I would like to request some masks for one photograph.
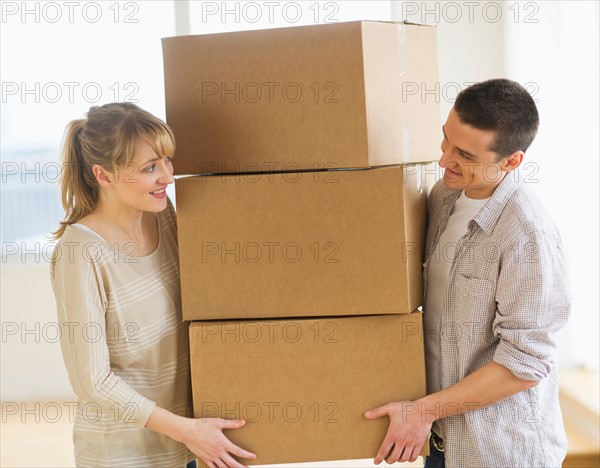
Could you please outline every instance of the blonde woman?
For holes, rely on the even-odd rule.
[[[242,428],[244,421],[192,419],[187,328],[181,317],[178,253],[175,212],[165,190],[174,181],[172,163],[175,146],[173,134],[164,122],[131,103],[114,103],[90,109],[85,119],[71,121],[66,130],[63,146],[62,201],[67,215],[54,235],[59,241],[53,254],[51,276],[62,331],[61,346],[70,381],[78,400],[73,438],[77,466],[160,467],[195,466],[196,456],[211,467],[242,466],[231,455],[252,459],[255,455],[238,447],[227,439],[221,430]]]

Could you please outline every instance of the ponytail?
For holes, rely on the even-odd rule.
[[[57,241],[63,234],[67,226],[76,222],[94,210],[98,197],[98,186],[89,166],[88,166],[82,153],[81,142],[81,135],[86,123],[87,119],[73,120],[66,129],[61,152],[62,162],[62,169],[60,186],[62,205],[66,213],[65,220],[61,221],[59,229],[52,233]]]

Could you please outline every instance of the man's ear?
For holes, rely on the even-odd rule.
[[[524,157],[524,152],[519,150],[506,157],[502,158],[499,163],[502,170],[508,172],[512,171],[518,168],[522,162]]]
[[[92,171],[100,187],[105,188],[110,188],[113,184],[113,175],[108,171],[99,165],[95,165],[92,167]]]

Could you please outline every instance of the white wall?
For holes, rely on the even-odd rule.
[[[599,279],[599,161],[599,54],[598,45],[599,3],[586,1],[554,2],[535,2],[537,11],[530,7],[528,12],[537,22],[514,21],[514,16],[506,24],[506,63],[508,76],[520,82],[530,82],[534,87],[541,121],[539,133],[527,156],[536,171],[532,185],[559,226],[562,236],[571,276],[573,304],[572,316],[562,343],[566,356],[561,354],[562,361],[568,364],[581,364],[598,370],[600,356],[599,333],[600,328],[598,295]]]
[[[392,19],[396,21],[407,21],[412,23],[427,24],[437,27],[439,71],[440,76],[438,97],[441,107],[441,119],[440,126],[444,122],[458,92],[470,84],[490,78],[502,77],[506,74],[505,59],[505,38],[503,21],[504,11],[498,16],[499,10],[492,6],[482,6],[492,2],[392,1]],[[426,99],[432,98],[427,94]]]
[[[584,365],[598,370],[600,351],[598,309],[598,240],[599,186],[597,182],[598,170],[599,87],[598,72],[598,2],[577,1],[495,2],[423,2],[404,1],[392,3],[393,19],[432,24],[438,28],[438,40],[440,71],[440,103],[444,122],[455,96],[450,93],[457,85],[498,77],[510,78],[525,86],[537,102],[541,121],[539,133],[529,150],[519,172],[541,199],[561,231],[572,283],[573,308],[571,321],[557,336],[559,346],[558,361],[561,366]]]
[[[2,319],[1,368],[0,393],[2,402],[39,401],[76,401],[70,387],[62,359],[57,332],[57,322],[54,298],[50,284],[49,265],[41,255],[29,254],[26,263],[14,262],[2,263],[0,281],[0,304]]]

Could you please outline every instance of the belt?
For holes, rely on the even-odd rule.
[[[444,452],[444,446],[443,439],[437,435],[434,431],[431,431],[431,436],[430,434],[432,444],[438,451],[443,452]]]

